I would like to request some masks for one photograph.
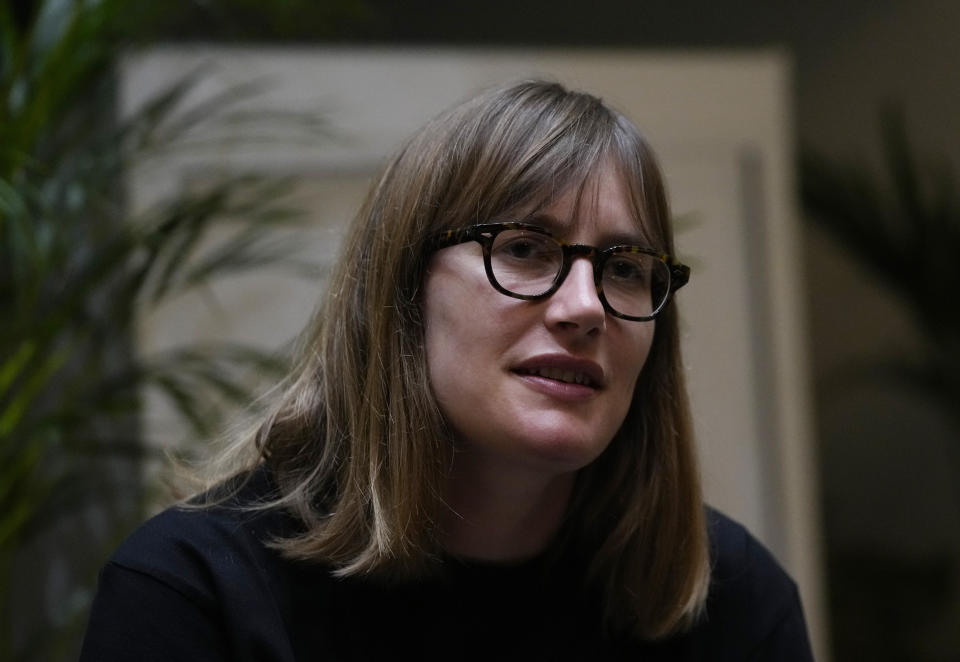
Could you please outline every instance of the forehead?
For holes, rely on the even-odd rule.
[[[608,162],[600,166],[583,181],[567,188],[527,213],[526,220],[545,227],[558,237],[572,243],[590,243],[598,245],[631,244],[651,244],[651,232],[642,219],[641,206],[633,197],[632,189],[616,167]]]

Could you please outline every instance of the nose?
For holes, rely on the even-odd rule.
[[[579,256],[573,260],[568,273],[560,287],[547,301],[546,322],[551,328],[574,329],[580,333],[589,334],[599,333],[605,326],[606,312],[597,292],[592,261],[584,256]]]

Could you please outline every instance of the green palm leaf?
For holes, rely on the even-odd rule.
[[[115,120],[112,63],[132,19],[151,4],[135,0],[41,1],[25,16],[15,15],[10,3],[0,3],[0,310],[0,498],[0,660],[29,656],[31,640],[46,652],[60,650],[58,617],[47,613],[47,626],[30,633],[12,632],[11,608],[19,601],[11,592],[25,549],[92,511],[118,521],[105,542],[111,545],[141,511],[121,506],[142,501],[135,483],[144,461],[159,453],[142,444],[139,417],[145,389],[157,389],[183,418],[195,439],[215,433],[227,411],[251,399],[251,378],[281,372],[285,359],[251,347],[230,344],[179,346],[157,355],[142,356],[133,348],[137,316],[176,295],[207,286],[217,278],[269,267],[313,275],[315,269],[295,256],[289,233],[300,218],[288,199],[289,183],[246,176],[220,177],[133,217],[125,208],[121,186],[135,165],[198,144],[198,128],[211,119],[261,140],[315,140],[327,131],[322,119],[298,114],[252,115],[241,108],[264,88],[264,81],[225,90],[205,100],[187,105],[204,71],[190,72],[127,119]],[[91,576],[76,577],[80,589]]]

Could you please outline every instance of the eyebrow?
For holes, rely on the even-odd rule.
[[[565,241],[565,237],[569,232],[571,224],[562,222],[548,212],[537,211],[524,218],[523,222],[543,227],[556,237]],[[649,242],[645,239],[641,230],[637,228],[636,232],[629,233],[619,232],[610,233],[601,235],[601,241],[596,247],[603,249],[619,245],[648,246]]]

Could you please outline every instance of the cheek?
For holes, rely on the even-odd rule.
[[[467,251],[469,245],[448,249],[443,255],[436,255],[424,282],[424,301],[423,305],[427,362],[432,374],[452,366],[444,365],[451,360],[460,363],[477,363],[488,361],[502,341],[511,318],[503,308],[512,300],[497,293],[490,285],[482,266],[482,258]]]
[[[647,322],[633,323],[640,325],[632,330],[632,337],[630,345],[632,349],[632,354],[623,354],[626,356],[631,356],[631,382],[634,387],[649,357],[653,342],[655,330],[655,321]]]
[[[650,354],[654,333],[652,321],[649,328],[641,328],[633,331],[630,335],[629,349],[619,355],[625,359],[622,363],[624,368],[623,377],[624,385],[621,406],[625,417],[631,405],[637,385]]]
[[[473,313],[470,306],[463,303],[471,300],[462,281],[441,266],[428,274],[425,284],[424,304],[425,348],[428,371],[431,386],[437,396],[454,394],[460,390],[463,371],[458,368],[474,354],[477,344],[473,336],[471,321]]]
[[[424,304],[425,338],[425,350],[429,376],[432,387],[436,390],[443,377],[443,366],[448,363],[447,357],[457,352],[453,344],[459,335],[451,325],[453,321],[447,314],[448,308],[444,303],[443,293],[436,276],[430,275],[427,280]]]

